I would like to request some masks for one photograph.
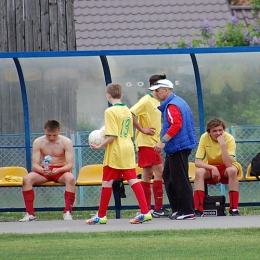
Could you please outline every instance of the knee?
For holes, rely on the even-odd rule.
[[[203,180],[204,182],[205,176],[205,169],[201,168],[198,168],[195,173],[195,180],[200,181],[198,180]]]
[[[237,180],[238,179],[237,174],[237,169],[234,167],[230,167],[226,169],[227,174],[229,179],[232,180]]]
[[[66,184],[71,185],[75,185],[75,178],[73,174],[68,174],[70,175],[67,175],[65,180]]]
[[[32,179],[29,174],[24,177],[23,178],[23,186],[26,185],[33,185],[33,183]]]

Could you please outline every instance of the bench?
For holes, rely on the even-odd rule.
[[[28,173],[27,169],[25,167],[17,166],[8,166],[6,167],[0,167],[0,188],[8,189],[8,188],[12,189],[13,188],[22,188],[23,181],[23,177],[25,177]],[[38,185],[33,186],[35,187],[60,186],[64,186],[64,184],[58,183],[52,181],[48,181]],[[16,212],[20,212],[24,211],[24,207],[18,207],[13,208],[12,206],[8,206],[7,208],[4,207],[0,209],[1,212],[10,211]],[[57,210],[61,208],[53,208],[47,207],[45,208],[35,208],[35,209],[40,211],[45,210]]]
[[[258,181],[256,177],[254,176],[250,176],[251,170],[251,163],[250,163],[247,168],[246,174],[245,181]]]
[[[22,179],[19,181],[15,181],[10,178],[10,181],[1,181],[2,180],[7,176],[11,176],[20,177],[22,178],[28,174],[28,172],[26,168],[17,166],[11,166],[9,167],[0,167],[0,183],[0,187],[21,187],[22,185]]]
[[[21,177],[21,178],[25,177],[28,173],[27,169],[23,167],[17,166],[10,166],[6,167],[0,167],[0,183],[0,187],[22,187],[22,178],[21,181],[12,181],[12,178],[10,178],[10,181],[1,181],[2,180],[7,176]],[[55,182],[53,181],[48,181],[41,184],[34,186],[64,186],[64,184]]]
[[[79,171],[76,186],[101,186],[102,184],[103,168],[103,164],[96,164],[94,165],[89,165],[83,166]],[[122,208],[121,203],[121,199],[114,189],[113,190],[113,194],[115,203],[114,210],[115,208],[116,218],[120,218],[120,212]],[[190,182],[194,182],[196,168],[194,163],[190,162],[189,163],[189,172]],[[137,175],[141,175],[142,173],[142,168],[138,167],[138,165],[136,165],[136,169]],[[84,199],[81,195],[84,192],[80,192],[80,203],[84,201]],[[128,181],[124,181],[124,185],[128,185]],[[153,180],[151,180],[151,185],[153,182]],[[141,179],[138,180],[141,181]]]

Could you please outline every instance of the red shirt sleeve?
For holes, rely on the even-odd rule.
[[[180,111],[178,107],[174,105],[170,104],[167,109],[167,117],[168,121],[171,125],[166,134],[167,134],[172,137],[173,137],[178,133],[182,126],[182,116]]]

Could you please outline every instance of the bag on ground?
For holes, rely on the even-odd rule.
[[[204,212],[204,216],[224,216],[226,215],[225,210],[225,196],[205,196],[204,201],[204,209],[203,214]]]

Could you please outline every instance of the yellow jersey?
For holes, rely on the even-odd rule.
[[[216,141],[213,140],[210,135],[206,132],[201,136],[195,158],[200,159],[211,165],[223,165],[224,163],[222,159],[222,153],[220,144]],[[234,162],[236,162],[235,155],[236,145],[234,137],[230,134],[226,132],[224,132],[224,134],[226,138],[226,145],[229,155],[234,157]]]
[[[131,169],[136,167],[134,147],[132,139],[133,135],[133,122],[132,115],[128,107],[124,104],[115,104],[105,110],[105,136],[115,136],[116,138],[110,143],[106,147],[103,164],[116,169]]]
[[[148,93],[148,94],[141,98],[135,105],[131,107],[130,112],[131,110],[132,114],[138,117],[138,121],[140,125],[144,128],[150,127],[154,127],[155,129],[155,134],[153,135],[149,135],[141,133],[140,131],[136,129],[135,138],[135,142],[137,149],[142,146],[147,147],[154,147],[154,146],[160,139],[161,125],[162,115],[158,108],[157,108],[160,104],[160,102],[156,99],[155,99],[151,93]]]

